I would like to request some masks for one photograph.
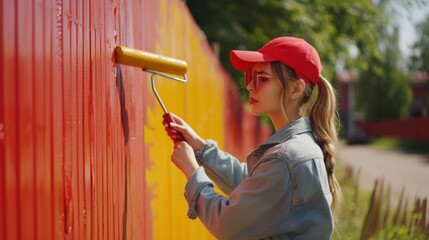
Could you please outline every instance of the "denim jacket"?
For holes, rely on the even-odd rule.
[[[247,159],[247,164],[239,161],[229,154],[218,149],[215,142],[208,140],[203,149],[196,153],[197,159],[200,165],[190,178],[185,188],[185,196],[189,204],[188,217],[194,219],[198,216],[209,231],[218,239],[330,239],[333,231],[333,223],[331,211],[332,196],[330,192],[322,151],[315,141],[309,118],[301,118],[284,127],[257,148],[251,152]],[[229,196],[223,196],[214,191],[214,187],[209,177],[215,182],[220,189]]]

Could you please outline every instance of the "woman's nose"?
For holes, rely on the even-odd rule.
[[[249,84],[246,85],[246,87],[249,92],[253,92],[254,90],[254,83],[252,79],[249,83]]]

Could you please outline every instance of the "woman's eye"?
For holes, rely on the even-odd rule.
[[[268,77],[266,76],[260,76],[259,75],[258,80],[264,82],[268,80]]]

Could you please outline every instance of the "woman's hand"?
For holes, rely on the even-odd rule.
[[[193,150],[189,144],[185,142],[181,141],[183,142],[179,142],[174,145],[174,150],[171,156],[172,162],[186,175],[187,179],[189,179],[197,168],[199,167],[194,154]]]
[[[197,151],[204,147],[205,143],[205,141],[187,124],[184,120],[172,113],[170,113],[172,118],[175,122],[176,123],[170,122],[165,122],[165,119],[163,122],[164,125],[168,135],[174,140],[177,136],[177,132],[180,132],[183,136],[188,144],[191,146],[194,151]]]

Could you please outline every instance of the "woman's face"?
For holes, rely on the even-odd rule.
[[[251,108],[251,113],[257,116],[266,115],[275,115],[282,114],[283,111],[281,105],[281,101],[282,87],[279,80],[272,71],[270,63],[256,63],[253,68],[253,73],[252,79],[246,87],[249,92],[249,101]],[[257,79],[256,90],[255,87],[255,77]]]

